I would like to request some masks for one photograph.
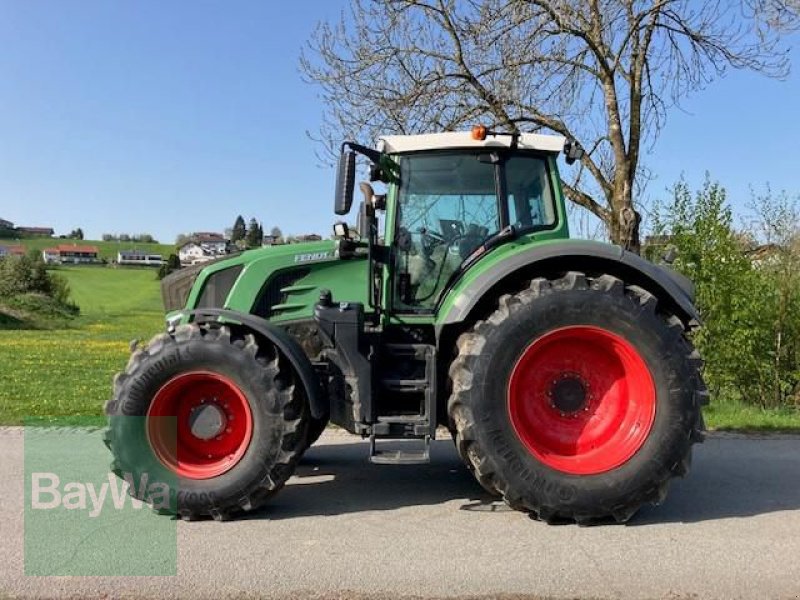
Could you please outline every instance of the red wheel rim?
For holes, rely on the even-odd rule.
[[[181,477],[192,479],[206,479],[218,476],[228,471],[240,461],[249,446],[252,435],[252,413],[246,397],[236,384],[224,376],[212,372],[199,371],[185,373],[172,378],[157,391],[147,415],[147,435],[153,452],[164,465]]]
[[[628,341],[606,330],[591,326],[572,326],[558,329],[541,336],[527,347],[513,368],[508,389],[509,414],[515,432],[530,452],[545,465],[560,471],[577,475],[599,474],[616,468],[628,461],[642,446],[650,433],[655,416],[656,398],[654,383],[648,367],[637,351]]]

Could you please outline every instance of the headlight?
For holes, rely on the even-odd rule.
[[[197,303],[196,308],[220,308],[224,306],[226,298],[242,270],[244,265],[237,265],[216,272],[209,276],[205,282],[200,296]]]

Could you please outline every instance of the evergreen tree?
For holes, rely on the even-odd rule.
[[[250,248],[261,247],[263,236],[261,233],[261,227],[255,218],[251,218],[249,222],[246,237],[247,246]]]
[[[157,279],[162,279],[171,273],[181,268],[180,259],[176,254],[172,253],[169,256],[166,262],[162,264],[158,271],[157,275]]]
[[[236,219],[232,229],[231,238],[231,242],[236,242],[245,238],[247,231],[243,217],[240,214]]]

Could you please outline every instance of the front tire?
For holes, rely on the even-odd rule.
[[[202,326],[190,324],[179,326],[174,332],[155,336],[145,349],[133,352],[125,371],[115,378],[113,399],[105,406],[110,422],[105,441],[114,455],[113,471],[121,477],[139,481],[143,474],[163,473],[174,482],[169,510],[187,519],[209,516],[222,521],[239,512],[254,510],[280,489],[293,472],[304,449],[309,416],[304,394],[285,358],[270,344],[260,344],[252,334],[223,325]]]
[[[645,503],[663,501],[670,478],[688,472],[693,442],[702,440],[700,406],[708,396],[699,371],[701,360],[686,337],[683,324],[676,316],[663,312],[652,293],[607,274],[589,278],[572,271],[556,281],[537,277],[525,291],[501,297],[497,311],[457,339],[458,354],[450,368],[452,388],[448,409],[459,453],[485,489],[504,498],[509,505],[549,522],[568,520],[584,524],[611,517],[624,523]]]

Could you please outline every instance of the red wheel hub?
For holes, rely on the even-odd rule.
[[[197,371],[175,376],[160,388],[154,397],[147,415],[147,433],[150,444],[155,454],[162,463],[181,477],[192,479],[206,479],[218,476],[226,472],[239,462],[249,446],[252,435],[253,420],[251,410],[246,397],[236,384],[226,377],[213,372]]]
[[[655,416],[656,398],[654,383],[647,365],[634,347],[618,335],[594,326],[571,326],[552,331],[538,338],[525,349],[512,371],[508,389],[508,403],[511,422],[519,438],[536,458],[553,469],[576,475],[599,474],[616,468],[628,461],[642,446],[650,433]]]

